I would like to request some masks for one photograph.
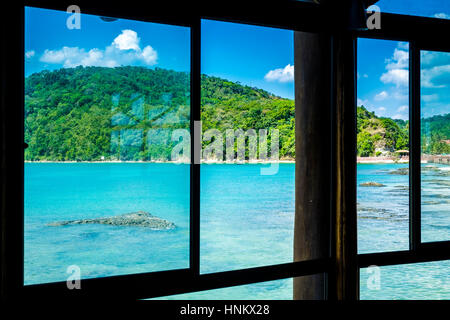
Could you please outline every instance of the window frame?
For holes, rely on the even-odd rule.
[[[23,161],[23,128],[24,8],[28,6],[66,11],[66,6],[57,1],[25,1],[13,14],[16,18],[14,24],[7,27],[13,29],[16,47],[12,53],[19,55],[5,72],[16,75],[11,78],[12,83],[23,85],[5,95],[5,101],[21,107],[16,110],[4,111],[11,124],[6,128],[13,129],[14,135],[2,134],[2,138],[13,137],[4,149],[8,172],[2,180],[2,195],[17,193],[14,201],[7,201],[2,212],[2,234],[8,247],[2,246],[2,258],[8,261],[8,266],[2,262],[2,274],[6,269],[10,278],[2,288],[14,296],[32,298],[37,296],[54,297],[111,297],[125,299],[147,298],[192,292],[323,273],[329,276],[330,285],[333,286],[336,258],[332,252],[328,258],[206,274],[200,274],[200,164],[192,164],[195,152],[195,139],[191,145],[190,230],[190,267],[183,269],[87,279],[81,279],[82,290],[68,290],[65,282],[48,283],[23,286],[23,244],[24,240],[23,197],[24,166]],[[331,10],[324,12],[320,5],[298,1],[280,1],[276,4],[261,2],[260,6],[227,5],[219,10],[213,4],[163,3],[152,4],[153,8],[148,12],[128,6],[109,4],[103,7],[84,1],[78,1],[83,13],[121,18],[186,26],[191,28],[191,136],[195,138],[194,121],[200,119],[200,89],[201,19],[218,20],[310,32],[327,32],[332,38],[340,32],[329,29],[329,25],[341,17]],[[418,48],[449,50],[450,45],[431,41],[421,34],[450,34],[450,21],[440,19],[381,13],[382,29],[350,32],[354,42],[358,37],[410,41],[410,68],[415,72],[410,72],[410,106],[411,118],[410,141],[415,141],[420,130],[412,121],[420,120],[420,82],[417,93],[413,90],[417,83],[417,74],[420,78],[420,63],[416,58]],[[450,242],[420,243],[420,196],[420,147],[412,143],[412,158],[410,162],[410,224],[410,250],[365,254],[350,253],[355,259],[358,269],[374,265],[378,266],[444,260],[450,259]],[[335,222],[334,204],[336,185],[334,179],[331,188],[330,220]],[[355,135],[347,141],[356,141],[356,120],[346,118],[345,125],[353,129]],[[347,185],[356,185],[356,178],[352,173],[344,177]],[[332,223],[330,230],[330,249],[335,248],[334,227]],[[332,100],[337,99],[333,84],[330,89]],[[356,213],[356,192],[355,201],[348,204]],[[328,298],[335,299],[334,294],[327,292]],[[332,162],[333,168],[336,161],[333,157]]]
[[[450,52],[450,42],[445,43],[439,35],[450,33],[450,20],[382,13],[382,29],[361,31],[357,33],[357,38],[367,38],[385,40],[404,41],[409,43],[409,114],[410,128],[409,132],[410,150],[409,173],[409,249],[396,251],[373,253],[358,254],[358,269],[365,268],[373,265],[384,266],[450,260],[450,241],[421,242],[421,121],[420,114],[421,108],[420,71],[420,52],[424,50]],[[388,27],[384,28],[386,23]]]
[[[91,4],[80,2],[81,13],[184,26],[190,28],[191,40],[191,109],[190,125],[191,139],[190,189],[190,221],[189,268],[163,271],[81,279],[81,290],[67,290],[66,281],[39,284],[23,285],[23,188],[22,192],[20,228],[21,230],[20,257],[16,267],[18,278],[17,289],[21,296],[34,297],[39,295],[65,297],[93,297],[97,296],[130,299],[148,298],[235,286],[323,273],[328,275],[331,265],[331,258],[294,262],[204,274],[200,274],[200,165],[195,160],[199,151],[195,123],[200,120],[201,82],[200,60],[201,56],[201,20],[206,19],[248,24],[300,31],[310,31],[318,28],[312,25],[313,19],[310,17],[320,15],[318,4],[285,2],[282,6],[275,6],[278,11],[290,5],[294,11],[305,17],[301,23],[294,19],[295,14],[290,14],[287,20],[278,15],[271,16],[272,7],[260,9],[261,15],[255,16],[249,14],[250,10],[255,11],[249,7],[237,13],[233,9],[228,12],[218,11],[211,6],[197,10],[203,14],[184,14],[186,9],[179,5],[175,10],[168,5],[159,4],[152,14],[140,13],[134,10],[118,7],[99,8]],[[22,10],[26,7],[34,7],[66,11],[66,7],[57,2],[25,1]],[[23,95],[21,96],[21,135],[23,140]],[[21,180],[23,183],[23,148],[21,148],[22,160],[20,166]],[[20,39],[24,40],[24,18],[22,15],[22,25]],[[23,87],[25,79],[20,79]],[[251,19],[245,18],[251,15]]]

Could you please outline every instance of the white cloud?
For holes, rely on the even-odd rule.
[[[409,81],[408,77],[409,57],[408,49],[409,45],[404,42],[399,42],[391,58],[385,60],[386,64],[385,69],[386,67],[387,72],[383,73],[380,79],[383,83],[387,84],[389,83],[394,84],[398,87],[403,87],[408,86]]]
[[[289,64],[282,68],[271,70],[266,74],[264,78],[268,81],[276,81],[284,83],[286,82],[290,82],[294,80],[294,66]]]
[[[450,19],[450,15],[443,13],[436,13],[433,17],[437,18],[446,19]]]
[[[393,57],[391,59],[387,59],[386,62],[388,62],[386,69],[390,70],[393,69],[401,69],[408,68],[409,62],[409,55],[408,51],[402,50],[396,48],[394,51]]]
[[[377,101],[385,100],[389,95],[388,94],[386,91],[383,91],[375,95],[374,99]]]
[[[380,79],[383,83],[387,84],[390,83],[394,84],[398,87],[403,86],[407,86],[409,81],[408,74],[408,70],[402,69],[392,69],[387,72],[383,74],[382,75]]]
[[[401,49],[408,50],[409,48],[409,42],[399,42],[398,44],[398,48]]]
[[[365,106],[367,107],[370,103],[368,99],[363,99],[365,100],[358,98],[357,99],[357,106]]]
[[[33,50],[29,50],[31,51],[27,51],[25,54],[25,57],[28,59],[32,58],[35,54],[35,51]]]
[[[436,78],[440,77],[444,75],[449,75],[450,73],[450,64],[446,65],[435,66],[431,68],[427,69],[422,69],[421,72],[421,85],[426,88],[443,88],[447,86],[446,84],[436,84]]]
[[[368,75],[366,74],[364,74],[361,76],[358,71],[357,73],[357,79],[364,78],[368,78]]]
[[[136,32],[132,30],[126,29],[127,30],[122,30],[122,33],[114,39],[113,44],[115,46],[119,49],[122,50],[133,50],[137,51],[140,50],[139,41],[140,43],[140,38],[138,37]]]
[[[65,46],[58,50],[50,50],[46,49],[40,58],[40,61],[52,64],[61,64],[67,68],[79,66],[92,66],[115,67],[122,65],[128,65],[139,62],[145,65],[153,65],[157,63],[158,56],[157,51],[148,44],[142,51],[139,45],[140,39],[135,31],[131,30],[122,30],[122,33],[114,39],[112,43],[103,50],[96,48],[91,49],[87,52],[84,48],[74,47],[69,47]]]
[[[378,111],[382,112],[386,111],[386,108],[384,107],[380,107],[379,106]]]
[[[421,99],[425,102],[429,102],[439,100],[439,95],[437,94],[431,94],[427,95],[421,95]]]
[[[157,58],[157,52],[149,45],[145,47],[142,53],[142,56],[147,65],[151,65],[156,64]]]
[[[408,120],[408,115],[406,114],[396,114],[391,117],[394,119]]]
[[[409,95],[410,94],[399,91],[396,90],[392,95],[394,98],[394,99],[398,100],[402,100],[407,101],[409,99]]]
[[[407,105],[402,105],[404,106],[400,106],[397,110],[397,112],[403,112],[409,109],[409,106]]]
[[[65,46],[59,50],[50,50],[46,49],[40,59],[43,62],[57,64],[65,64],[63,65],[69,64],[70,66],[72,60],[78,60],[82,55],[82,59],[86,54],[85,50],[77,47],[69,47]]]

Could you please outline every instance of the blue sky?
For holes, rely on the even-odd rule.
[[[201,63],[202,73],[216,76],[264,89],[282,97],[294,99],[294,64],[293,31],[264,27],[207,20],[202,20],[202,58]]]
[[[357,87],[358,105],[364,105],[368,110],[373,111],[379,116],[408,120],[409,112],[409,74],[409,48],[408,43],[395,41],[370,39],[358,39],[357,72]],[[445,114],[450,112],[450,53],[423,51],[421,55],[421,106],[422,116],[427,117],[438,114]]]
[[[437,17],[446,19],[450,19],[450,0],[379,0],[376,4],[381,10],[383,12],[402,14],[423,16],[428,17]]]
[[[357,85],[358,105],[363,105],[378,115],[407,120],[409,111],[408,58],[409,51],[407,43],[384,40],[358,39],[358,59],[357,63],[358,75]],[[421,108],[422,116],[427,117],[438,114],[450,113],[450,53],[423,52],[421,68]],[[375,4],[384,12],[434,17],[446,19],[450,19],[450,0],[380,0]]]
[[[27,8],[25,22],[25,76],[46,69],[50,70],[81,65],[88,66],[102,66],[111,67],[123,65],[137,65],[151,68],[158,67],[182,71],[190,71],[190,33],[189,28],[121,19],[111,22],[105,22],[96,16],[81,14],[81,29],[67,29],[66,21],[70,14],[60,11],[32,8]],[[202,24],[202,73],[217,76],[264,89],[283,97],[294,98],[293,68],[293,31],[204,20]]]
[[[159,67],[182,71],[190,71],[190,33],[189,28],[121,19],[111,22],[105,22],[96,16],[81,14],[81,30],[66,28],[66,20],[71,15],[65,12],[32,8],[26,8],[25,75],[45,69],[55,69],[80,65],[90,65],[112,67],[122,65],[137,65],[151,68]],[[286,98],[294,98],[294,58],[293,31],[208,20],[202,20],[202,45],[201,72],[263,89]],[[363,104],[377,115],[403,119],[408,119],[408,44],[397,41],[358,39],[358,105]],[[450,112],[450,69],[450,55],[440,53],[423,53],[422,76],[422,109],[424,116]],[[450,0],[425,0],[403,1],[382,0],[376,4],[384,11],[408,14],[419,14],[445,18],[450,16]]]
[[[97,16],[81,14],[81,29],[69,29],[66,25],[66,21],[70,14],[60,11],[32,8],[27,8],[25,12],[25,76],[45,69],[58,69],[62,67],[73,67],[78,65],[91,66],[107,66],[134,65],[152,68],[156,66],[181,71],[190,71],[190,29],[184,27],[119,19],[112,22],[105,22]]]

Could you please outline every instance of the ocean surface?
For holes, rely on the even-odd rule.
[[[158,163],[25,163],[25,239],[24,284],[64,281],[68,279],[67,267],[74,265],[79,266],[82,279],[124,274],[187,268],[189,263],[189,165]],[[294,194],[295,164],[280,164],[276,175],[261,175],[261,169],[269,165],[206,164],[201,166],[201,273],[207,273],[290,262],[293,256]],[[408,248],[408,178],[401,169],[407,166],[403,164],[358,164],[358,249],[359,253],[403,250]],[[450,261],[367,269],[361,270],[361,299],[450,299]],[[423,165],[422,236],[424,241],[450,240],[450,176],[449,165]],[[292,299],[292,279],[281,280],[169,297],[170,299]],[[48,226],[51,222],[112,216],[136,211],[146,211],[158,217],[174,222],[177,227],[172,230],[151,230],[140,227],[120,227],[90,224],[86,225]],[[382,182],[382,187],[359,187],[364,182]]]

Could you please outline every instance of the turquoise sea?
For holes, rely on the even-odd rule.
[[[68,266],[77,265],[81,272],[81,279],[114,275],[186,268],[189,262],[189,165],[158,163],[25,163],[25,284],[65,281],[69,275],[67,271]],[[281,263],[292,261],[294,210],[294,164],[280,164],[276,175],[260,175],[260,169],[268,165],[204,164],[201,169],[201,272],[206,273]],[[382,183],[384,187],[358,187],[358,247],[360,253],[408,249],[408,175],[401,174],[405,164],[358,164],[358,184],[372,181]],[[361,270],[361,299],[450,299],[450,263],[446,261],[411,265],[384,267],[378,270],[378,286],[373,287],[374,270]],[[450,240],[450,176],[449,165],[423,165],[423,241]],[[256,284],[170,297],[188,299],[292,299],[292,278]],[[99,225],[46,226],[50,222],[111,216],[142,210],[173,222],[178,226],[173,230],[158,231],[137,227],[119,227]]]

